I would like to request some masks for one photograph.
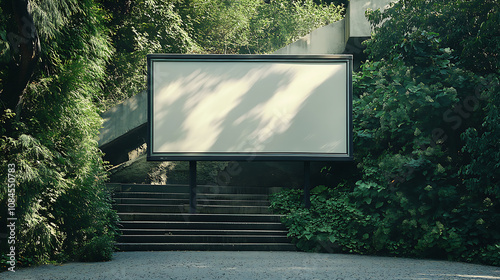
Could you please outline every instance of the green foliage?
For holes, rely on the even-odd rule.
[[[98,100],[102,111],[146,89],[146,55],[152,53],[183,53],[200,52],[199,48],[187,32],[185,24],[175,10],[172,1],[161,0],[149,1],[143,0],[141,1],[134,1],[126,11],[116,9],[116,5],[126,5],[126,3],[113,3],[117,1],[104,1],[112,13],[113,44],[116,48],[116,52],[107,67],[107,74],[104,95]]]
[[[71,259],[92,260],[109,260],[109,249],[113,247],[116,230],[114,225],[119,218],[112,209],[105,183],[107,178],[101,153],[97,147],[98,130],[102,124],[94,100],[99,96],[106,64],[112,53],[101,9],[92,1],[46,1],[33,2],[33,14],[36,28],[40,35],[42,55],[21,100],[22,109],[14,113],[10,108],[2,113],[2,136],[0,140],[1,157],[0,162],[0,180],[6,183],[7,164],[15,164],[16,186],[16,250],[22,265],[51,261],[59,261]],[[0,220],[7,221],[7,187],[5,183],[0,190]],[[2,253],[5,249],[6,242],[2,242]],[[8,68],[3,75],[12,70]]]
[[[397,2],[384,12],[373,12],[368,14],[376,28],[374,35],[366,44],[369,59],[354,76],[353,91],[354,147],[357,170],[351,172],[363,174],[357,179],[339,174],[350,188],[347,192],[326,191],[312,195],[312,205],[309,211],[298,206],[300,198],[297,194],[274,198],[273,207],[286,216],[285,221],[299,248],[306,250],[317,250],[318,246],[330,251],[331,245],[321,243],[324,238],[323,228],[326,221],[344,227],[336,230],[346,233],[344,239],[334,238],[338,245],[337,251],[379,254],[383,255],[437,258],[500,265],[498,242],[500,238],[500,186],[499,97],[500,89],[498,65],[498,28],[492,28],[498,21],[498,1],[429,1],[409,0]],[[356,221],[350,224],[341,219]],[[331,205],[341,205],[339,210]]]
[[[353,190],[353,201],[366,215],[379,215],[383,225],[382,230],[386,239],[379,247],[381,253],[413,255],[425,257],[447,257],[453,259],[498,264],[498,258],[485,259],[500,238],[498,194],[500,187],[498,164],[498,141],[493,140],[498,130],[498,67],[498,58],[491,53],[500,47],[489,44],[476,50],[478,60],[486,59],[491,63],[470,62],[470,53],[461,47],[477,39],[481,24],[488,24],[499,13],[490,1],[476,2],[474,7],[462,1],[405,1],[396,3],[384,13],[374,12],[369,16],[374,24],[380,24],[371,40],[367,42],[369,57],[375,61],[367,61],[355,76],[354,91],[355,139],[355,156],[364,175]],[[452,22],[456,28],[443,28]],[[458,15],[463,15],[458,23]]]
[[[79,252],[78,255],[81,260],[92,262],[101,261],[107,261],[111,260],[115,247],[114,246],[114,236],[106,235],[99,235],[93,237],[90,241],[86,242]]]
[[[316,28],[341,19],[342,7],[331,4],[317,4],[310,0],[299,1],[279,0],[265,1],[247,0],[232,1],[220,0],[180,0],[172,1],[162,0],[136,1],[104,0],[104,6],[110,13],[110,21],[113,34],[113,44],[116,48],[116,52],[107,68],[108,76],[104,95],[99,97],[100,109],[104,110],[146,89],[146,53],[189,53],[234,54],[270,53],[292,42]]]
[[[366,183],[359,181],[352,192],[341,192],[331,189],[318,193],[311,193],[311,209],[305,209],[302,204],[303,190],[284,190],[270,196],[271,208],[275,213],[286,215],[281,219],[289,231],[289,236],[300,250],[316,252],[372,254],[405,257],[438,258],[495,265],[500,265],[499,248],[498,243],[490,239],[491,243],[487,245],[480,238],[489,236],[484,227],[480,232],[472,228],[484,226],[484,221],[478,220],[472,224],[462,209],[455,208],[450,212],[446,210],[446,206],[437,206],[415,200],[401,192],[394,193],[375,183]],[[432,196],[432,188],[428,186],[424,195]],[[445,194],[446,190],[440,190],[443,200],[449,199]],[[498,239],[498,234],[489,234]],[[468,223],[468,227],[462,223]]]
[[[257,9],[257,14],[250,19],[251,37],[247,49],[239,52],[262,53],[269,53],[287,45],[300,37],[305,35],[314,29],[331,23],[340,20],[342,17],[343,7],[332,4],[317,4],[310,0],[299,1],[279,0],[272,0],[267,4],[261,4]]]
[[[460,101],[470,97],[476,98],[479,105],[480,100],[475,97],[475,85],[478,79],[472,74],[456,67],[449,61],[449,50],[441,48],[435,34],[423,31],[412,33],[399,44],[401,50],[399,55],[377,62],[365,62],[360,72],[356,74],[354,88],[356,95],[354,102],[354,114],[358,122],[355,128],[355,141],[361,167],[369,169],[365,172],[365,179],[386,183],[390,183],[394,180],[402,180],[398,176],[408,177],[403,180],[414,179],[419,171],[423,173],[418,177],[425,181],[454,180],[447,171],[455,166],[462,157],[457,151],[460,144],[460,135],[465,129],[465,124],[473,123],[478,117],[469,113],[475,109],[468,106],[452,111],[453,106],[462,105]],[[373,155],[367,158],[362,155]],[[468,116],[466,120],[461,114]],[[370,169],[370,165],[376,169]],[[385,170],[381,174],[380,169]]]
[[[17,263],[16,266],[25,267],[36,265],[34,258],[30,257],[26,257],[22,255],[21,255],[16,258]],[[11,268],[11,264],[9,263],[10,259],[4,252],[0,256],[0,272],[5,271],[7,271],[10,266]]]
[[[398,52],[398,46],[405,37],[416,29],[437,33],[443,41],[443,44],[453,50],[453,62],[459,64],[461,68],[484,74],[499,71],[498,54],[500,50],[500,31],[499,27],[500,21],[499,4],[497,0],[477,0],[465,1],[455,0],[451,1],[441,0],[428,1],[411,0],[407,1],[398,1],[391,4],[391,8],[383,12],[377,11],[368,12],[368,17],[375,27],[375,35],[368,43],[369,59],[378,60],[389,57]]]
[[[263,1],[247,0],[234,1],[214,0],[207,1],[203,0],[178,1],[177,9],[189,28],[189,32],[194,40],[203,48],[203,52],[210,53],[268,53],[280,48],[306,34],[312,30],[319,27],[341,19],[342,8],[333,4],[317,4],[311,0],[298,1],[280,0],[272,0],[267,3]]]
[[[247,46],[251,43],[250,32],[250,22],[252,17],[256,16],[257,8],[262,5],[259,1],[249,0],[232,1],[216,0],[207,1],[201,0],[192,0],[185,4],[179,3],[178,10],[189,23],[189,30],[192,37],[203,49],[203,52],[210,53],[237,53],[242,46]]]
[[[370,253],[370,237],[368,233],[371,232],[374,224],[371,217],[365,215],[349,203],[347,195],[348,194],[326,190],[318,193],[311,194],[311,205],[310,209],[303,208],[300,203],[303,197],[303,190],[286,190],[270,196],[271,208],[277,213],[282,214],[286,214],[281,220],[287,227],[289,231],[288,236],[291,237],[298,248],[305,251],[320,252]]]
[[[500,117],[499,113],[500,107],[500,83],[498,75],[490,75],[479,82],[478,91],[482,93],[483,98],[489,101],[482,110],[484,113],[484,118],[480,126],[472,127],[468,128],[461,136],[464,141],[464,145],[461,151],[469,155],[469,162],[461,168],[461,174],[463,175],[467,189],[473,193],[486,195],[500,197],[500,190],[499,186],[500,180],[500,144],[498,140],[500,136]]]

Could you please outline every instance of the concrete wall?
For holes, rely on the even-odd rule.
[[[100,136],[98,142],[100,147],[107,144],[121,136],[131,131],[147,122],[147,92],[144,91],[128,99],[122,103],[110,109],[102,114],[103,122],[103,127],[100,131]]]
[[[295,42],[284,47],[274,52],[274,54],[339,54],[343,52],[345,48],[345,39],[344,35],[345,29],[345,19],[335,22],[317,29],[306,35]]]
[[[361,37],[370,37],[372,29],[368,20],[366,19],[365,14],[366,10],[369,9],[376,10],[380,8],[383,11],[389,4],[395,1],[387,0],[350,0],[346,13],[346,28],[345,32],[346,38]]]
[[[370,37],[372,29],[369,22],[365,16],[365,10],[370,9],[374,10],[379,9],[384,10],[392,0],[350,0],[346,13],[346,17],[342,20],[317,29],[294,42],[274,52],[274,54],[328,54],[357,53],[361,47],[359,42]]]

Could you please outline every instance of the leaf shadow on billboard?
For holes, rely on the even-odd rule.
[[[206,153],[342,153],[346,153],[347,109],[347,101],[346,68],[341,65],[322,64],[318,65],[311,65],[300,63],[249,63],[185,62],[163,63],[154,68],[155,82],[153,86],[153,152]]]

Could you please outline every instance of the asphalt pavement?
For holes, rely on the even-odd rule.
[[[188,280],[203,279],[243,279],[247,280],[280,279],[314,279],[345,280],[356,279],[363,280],[374,279],[387,280],[396,279],[400,280],[413,279],[466,279],[483,280],[500,279],[500,267],[487,266],[455,262],[384,257],[337,254],[327,254],[296,252],[215,252],[170,251],[166,252],[116,252],[112,261],[106,262],[85,263],[77,262],[60,265],[45,265],[37,267],[20,269],[15,272],[6,272],[0,273],[0,279],[46,280],[73,279],[111,280],[115,279],[119,280],[138,279],[144,280],[169,279],[184,279]]]

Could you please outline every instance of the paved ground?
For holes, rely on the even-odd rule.
[[[414,279],[472,279],[479,280],[500,279],[500,267],[496,267],[441,261],[406,259],[379,257],[335,254],[317,254],[297,252],[120,252],[115,254],[114,258],[111,262],[91,263],[70,263],[58,266],[49,265],[19,270],[15,273],[9,272],[0,273],[0,279],[45,279],[49,280],[66,279],[101,279],[106,280],[117,279],[121,280],[134,279],[148,280],[159,279],[187,279],[191,280],[200,279],[254,279],[258,280],[271,279],[326,279],[330,280],[367,279],[399,280]]]

